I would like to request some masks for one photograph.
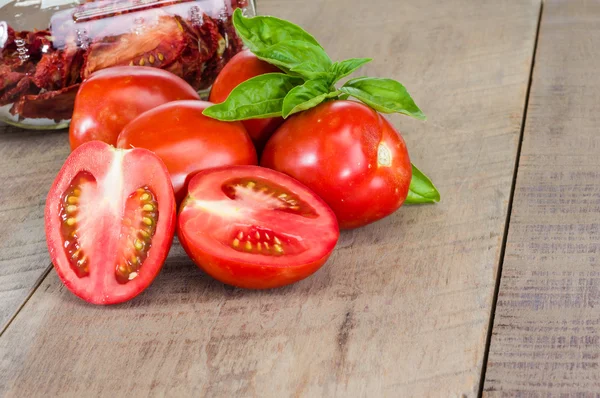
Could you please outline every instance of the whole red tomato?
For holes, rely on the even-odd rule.
[[[411,165],[405,143],[401,136],[385,118],[366,105],[351,101],[329,101],[307,111],[293,116],[280,127],[266,145],[260,165],[283,172],[295,178],[316,192],[332,209],[337,217],[340,227],[346,229],[359,227],[380,219],[392,213],[402,205],[407,196],[412,174]]]
[[[212,104],[207,102],[187,100],[170,102],[143,113],[126,126],[118,137],[117,146],[123,148],[139,147],[151,150],[163,160],[169,171],[178,203],[184,198],[188,181],[196,172],[209,168],[234,165],[257,165],[256,151],[243,125],[239,122],[223,122],[204,116],[201,112]]]
[[[153,153],[144,149],[120,150],[99,141],[92,141],[81,146],[72,152],[58,174],[48,194],[45,210],[45,227],[47,243],[51,259],[57,274],[68,289],[85,301],[95,304],[116,304],[131,299],[148,287],[158,274],[167,256],[173,239],[176,219],[176,206],[168,172],[163,162]]]
[[[214,103],[220,103],[226,100],[233,89],[241,83],[253,77],[267,73],[282,72],[278,68],[257,58],[257,57],[247,49],[235,55],[222,70],[217,77],[212,87],[209,100]],[[265,143],[276,129],[283,123],[284,119],[280,117],[275,118],[254,119],[242,121],[246,129],[259,150],[263,148]]]
[[[69,138],[72,151],[83,143],[93,140],[99,140],[115,146],[117,138],[123,127],[140,114],[159,105],[176,100],[191,99],[199,99],[197,92],[187,83],[182,79],[167,71],[151,67],[129,66],[123,66],[104,69],[95,73],[81,84],[75,102],[73,115],[71,121]]]

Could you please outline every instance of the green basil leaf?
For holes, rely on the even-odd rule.
[[[405,204],[418,204],[440,202],[440,194],[429,178],[424,174],[413,164],[412,167],[412,177],[408,195],[405,201]]]
[[[426,120],[425,116],[415,103],[403,85],[396,81],[391,79],[379,78],[362,77],[350,80],[339,90],[358,99],[380,112],[385,113],[399,113],[414,117],[421,120]]]
[[[304,82],[301,78],[279,73],[270,73],[257,76],[246,81],[234,88],[226,100],[222,103],[211,106],[204,110],[203,114],[209,117],[225,121],[231,121],[281,116],[282,107],[284,99],[290,90]]]
[[[298,26],[290,22],[273,17],[267,16],[258,16],[250,18],[244,17],[241,10],[238,7],[233,14],[233,22],[238,35],[246,46],[253,52],[260,50],[265,49],[281,42],[290,40],[301,41],[321,47],[315,38]]]
[[[323,66],[313,61],[307,61],[300,64],[289,69],[290,74],[296,74],[308,80],[312,80],[323,79],[330,80],[331,76],[332,76],[331,72],[323,71]]]
[[[369,58],[353,58],[338,62],[333,63],[330,69],[330,73],[333,75],[335,80],[331,83],[334,83],[343,78],[349,75],[361,67],[365,64],[373,60]]]
[[[322,48],[311,43],[297,40],[290,40],[275,44],[265,49],[254,51],[254,54],[260,59],[284,69],[292,71],[295,68],[299,68],[295,70],[308,70],[314,72],[327,72],[332,64],[332,61]],[[308,75],[307,78],[312,78]]]
[[[336,97],[341,92],[337,91],[331,91],[327,80],[320,79],[322,80],[312,80],[306,81],[303,85],[293,88],[284,99],[282,112],[282,116],[285,118],[292,114],[309,109],[319,104],[328,98]]]

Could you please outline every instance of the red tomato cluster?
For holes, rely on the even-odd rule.
[[[257,289],[279,287],[305,278],[320,268],[332,253],[339,237],[339,229],[356,228],[383,218],[398,209],[406,198],[411,178],[411,166],[404,140],[388,121],[368,106],[352,101],[329,101],[284,121],[280,118],[228,123],[206,117],[201,113],[210,103],[200,101],[196,93],[182,80],[166,71],[140,67],[115,67],[95,74],[80,86],[70,131],[70,140],[73,151],[58,175],[49,193],[45,214],[47,241],[53,263],[64,284],[75,294],[91,303],[108,304],[123,302],[142,292],[158,274],[167,255],[176,229],[182,245],[190,257],[201,269],[222,282],[240,287]],[[250,78],[277,70],[248,52],[242,52],[233,58],[216,80],[209,99],[214,102],[223,101],[236,85]],[[258,167],[257,149],[263,153]]]

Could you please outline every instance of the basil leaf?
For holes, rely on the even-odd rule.
[[[412,177],[408,195],[405,201],[405,204],[417,204],[439,202],[440,200],[440,194],[429,178],[424,174],[413,164],[412,167]]]
[[[203,114],[209,117],[225,121],[231,121],[281,116],[281,112],[284,99],[290,90],[304,82],[301,78],[279,73],[270,73],[257,76],[246,81],[234,88],[226,100],[222,103],[211,106],[204,110]]]
[[[369,58],[353,58],[338,62],[334,62],[330,69],[330,73],[333,75],[335,80],[331,83],[334,83],[343,78],[349,75],[358,69],[365,64],[373,60]]]
[[[379,78],[362,77],[350,80],[339,90],[358,99],[380,112],[385,113],[399,113],[414,117],[421,120],[426,120],[425,116],[415,103],[403,85],[396,81],[391,79]]]
[[[299,75],[309,80],[325,79],[329,80],[332,75],[331,72],[323,71],[322,65],[312,61],[307,61],[300,64],[289,69],[290,73]]]
[[[339,91],[331,91],[327,80],[320,79],[322,80],[312,80],[306,81],[303,85],[295,87],[288,93],[283,102],[282,115],[285,118],[292,114],[309,109],[319,104],[328,98],[336,97],[339,93]]]
[[[233,14],[233,23],[238,35],[246,46],[253,52],[267,48],[284,41],[294,40],[309,43],[316,46],[321,47],[315,38],[298,26],[290,22],[273,17],[267,16],[258,16],[251,18],[244,17],[241,10],[238,7]]]
[[[275,44],[265,49],[254,51],[254,55],[263,60],[286,70],[305,70],[313,72],[327,72],[332,64],[332,61],[322,48],[311,43],[297,40],[290,40]],[[306,77],[310,79],[311,75]]]

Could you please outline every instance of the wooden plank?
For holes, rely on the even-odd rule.
[[[598,104],[600,100],[600,80],[597,75],[600,64],[600,1],[565,1],[544,2],[538,48],[519,168],[493,331],[485,384],[485,396],[558,397],[597,397],[600,392],[600,276],[599,264],[600,242],[600,144]]]
[[[444,199],[441,205],[406,208],[391,217],[363,229],[344,233],[332,260],[314,276],[295,285],[278,290],[257,292],[228,288],[202,275],[176,245],[163,272],[152,286],[138,299],[115,308],[89,307],[64,289],[52,271],[0,339],[0,396],[81,395],[118,396],[128,395],[219,396],[475,396],[478,392],[496,272],[504,229],[540,5],[538,1],[461,0],[453,3],[428,0],[395,6],[390,0],[309,0],[302,2],[260,0],[259,12],[273,14],[298,22],[316,35],[335,59],[374,55],[377,61],[366,67],[363,74],[392,77],[405,82],[430,119],[426,124],[403,117],[391,117],[394,124],[403,130],[414,160],[438,182]]]
[[[46,195],[53,180],[69,152],[67,132],[28,131],[0,124],[0,226],[0,292],[0,331],[28,296],[36,283],[50,264],[45,239],[43,214]]]

